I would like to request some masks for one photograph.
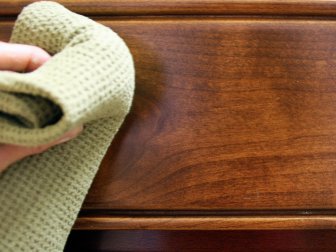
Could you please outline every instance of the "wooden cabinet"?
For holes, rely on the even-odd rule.
[[[85,14],[110,27],[125,39],[134,57],[136,68],[136,93],[132,110],[108,151],[90,190],[68,244],[68,251],[91,249],[98,251],[211,251],[335,251],[336,201],[336,1],[191,1],[114,1],[82,1],[59,1],[73,10]],[[8,39],[15,15],[27,1],[0,1],[0,40]]]

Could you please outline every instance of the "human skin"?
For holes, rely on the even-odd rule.
[[[0,70],[4,70],[20,72],[28,72],[33,71],[42,65],[52,57],[48,53],[40,48],[36,46],[7,43],[0,41]],[[66,133],[60,138],[50,143],[43,145],[35,147],[27,147],[14,145],[4,144],[0,144],[0,173],[10,166],[12,164],[26,157],[37,154],[41,153],[56,145],[63,143],[72,139],[79,135],[83,128],[83,125],[73,129]]]

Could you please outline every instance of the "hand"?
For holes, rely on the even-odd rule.
[[[5,70],[21,72],[27,72],[32,71],[36,69],[48,60],[51,56],[46,52],[42,49],[34,46],[27,45],[13,44],[5,43],[0,41],[0,70]],[[0,173],[4,170],[10,165],[17,161],[29,156],[43,152],[47,150],[51,147],[56,145],[67,141],[75,137],[82,131],[83,127],[81,126],[68,132],[59,139],[55,141],[48,144],[36,147],[25,147],[5,144],[1,145],[0,143]]]

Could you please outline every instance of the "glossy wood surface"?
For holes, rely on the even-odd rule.
[[[84,205],[85,209],[213,209],[334,209],[336,205],[336,98],[335,72],[336,21],[292,20],[180,19],[152,20],[138,20],[102,22],[118,31],[125,39],[133,53],[137,70],[137,89],[133,108],[122,129],[109,150]]]
[[[304,229],[315,230],[336,229],[336,219],[335,215],[331,216],[283,216],[223,216],[217,217],[213,216],[191,217],[169,216],[152,216],[140,217],[142,216],[126,217],[119,216],[111,217],[106,216],[92,217],[79,217],[74,227],[75,230],[155,230],[306,230]]]
[[[336,209],[336,108],[335,77],[336,21],[321,20],[198,18],[160,19],[140,18],[129,20],[100,21],[116,30],[127,42],[134,56],[137,72],[137,89],[132,111],[110,148],[102,164],[84,205],[84,209],[118,209],[191,210],[322,209]],[[0,26],[2,40],[8,37],[11,24],[3,22]]]
[[[123,0],[88,1],[84,0],[61,0],[69,9],[89,15],[118,32],[127,42],[134,56],[137,74],[137,88],[132,111],[107,153],[68,241],[65,251],[192,251],[269,252],[336,251],[336,76],[336,20],[336,1],[254,0],[221,1],[217,0]],[[11,31],[13,18],[30,0],[0,0],[0,40],[7,40]],[[254,17],[237,15],[258,15]]]
[[[72,10],[87,15],[179,15],[270,15],[313,15],[332,16],[336,15],[336,0],[243,0],[149,0],[82,0],[60,0],[56,2],[60,2]],[[37,0],[0,0],[0,15],[16,15],[26,5]]]
[[[135,252],[144,251],[148,252],[167,251],[189,251],[196,252],[200,251],[213,252],[302,252],[334,252],[336,247],[336,231],[317,230],[301,231],[289,231],[284,231],[76,231],[71,234],[65,252],[84,252],[93,251],[97,252],[128,251]]]

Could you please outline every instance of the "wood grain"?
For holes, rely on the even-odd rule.
[[[275,231],[144,231],[75,231],[70,236],[65,252],[82,251],[105,251],[130,251],[135,252],[144,251],[148,252],[167,251],[195,251],[227,252],[225,251],[236,252],[309,252],[307,251],[331,252],[335,251],[336,243],[336,231],[324,230],[303,230],[283,231],[279,230]]]
[[[218,0],[126,0],[97,0],[93,1],[85,0],[59,0],[59,2],[74,11],[88,15],[180,15],[305,15],[336,16],[336,0],[309,0],[305,1],[301,0]],[[23,7],[37,0],[0,0],[0,15],[17,15]]]
[[[137,84],[136,95],[132,111],[106,155],[84,205],[85,209],[114,209],[191,210],[322,209],[334,209],[336,205],[336,99],[335,76],[336,22],[331,20],[247,19],[209,19],[205,18],[149,19],[100,21],[116,30],[127,42],[134,56],[137,72]],[[8,37],[10,24],[2,22],[0,40]]]
[[[127,42],[134,56],[137,72],[137,84],[136,95],[132,111],[106,155],[84,205],[84,209],[102,209],[203,210],[310,209],[334,209],[336,205],[336,106],[335,79],[336,21],[309,20],[255,19],[248,20],[230,19],[182,19],[154,19],[101,21],[119,33]],[[11,24],[2,22],[0,39],[8,38]]]
[[[322,230],[329,229],[336,229],[336,216],[258,216],[236,217],[229,216],[221,217],[178,217],[174,216],[160,217],[121,217],[123,216],[109,217],[100,216],[98,217],[81,217],[77,219],[74,228],[76,230],[159,230],[294,230],[302,230],[307,229],[311,230],[318,229]]]
[[[336,135],[335,52],[336,30],[335,21],[293,20],[257,20],[203,19],[149,20],[103,22],[121,34],[129,45],[134,56],[137,72],[137,83],[136,96],[131,114],[109,150],[84,205],[85,209],[213,209],[331,209],[336,207]]]

